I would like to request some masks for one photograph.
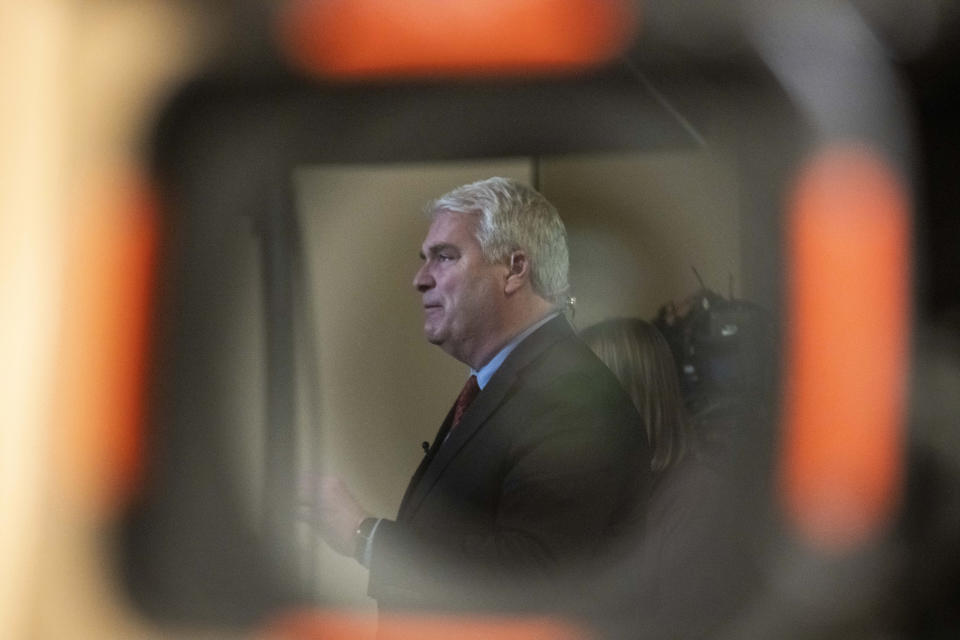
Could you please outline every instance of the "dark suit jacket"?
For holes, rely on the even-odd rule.
[[[465,609],[475,610],[554,609],[585,586],[585,576],[637,529],[650,486],[650,456],[638,414],[612,374],[578,338],[561,315],[542,326],[518,345],[465,412],[459,425],[442,442],[451,418],[449,414],[405,493],[396,521],[382,520],[373,543],[368,592],[382,608]]]

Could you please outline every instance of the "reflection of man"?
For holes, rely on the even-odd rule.
[[[324,478],[319,486],[318,511],[326,541],[343,555],[352,554],[370,569],[369,594],[383,607],[494,609],[556,606],[603,555],[627,529],[644,500],[649,484],[649,455],[636,411],[606,367],[575,336],[559,308],[567,290],[568,258],[564,227],[554,207],[533,189],[500,177],[457,188],[431,205],[432,222],[421,250],[422,264],[413,281],[423,300],[425,337],[473,371],[405,492],[396,520],[376,519],[364,511],[338,479]]]

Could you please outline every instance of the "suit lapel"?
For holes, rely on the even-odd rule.
[[[450,429],[454,411],[454,407],[451,407],[436,436],[430,447],[424,456],[409,483],[400,504],[398,512],[398,520],[402,520],[410,498],[424,473],[432,461],[436,456],[439,449]]]
[[[452,409],[448,414],[432,447],[414,475],[401,503],[399,517],[407,513],[413,514],[450,463],[485,424],[490,416],[517,388],[518,376],[526,366],[538,357],[548,348],[573,332],[565,318],[561,315],[548,322],[522,341],[508,357],[462,416],[461,421],[444,442],[443,438],[449,430],[449,424],[452,418]]]

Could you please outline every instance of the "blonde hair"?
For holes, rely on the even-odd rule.
[[[587,328],[581,332],[582,339],[611,370],[628,393],[641,416],[653,452],[651,468],[654,473],[662,473],[680,461],[690,451],[692,443],[692,431],[685,414],[675,363],[669,345],[654,325],[637,318],[624,318],[605,321]]]

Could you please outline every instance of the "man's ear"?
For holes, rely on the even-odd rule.
[[[511,253],[508,266],[509,270],[505,284],[505,292],[509,295],[520,289],[529,279],[529,265],[526,254],[520,250],[516,250]]]

